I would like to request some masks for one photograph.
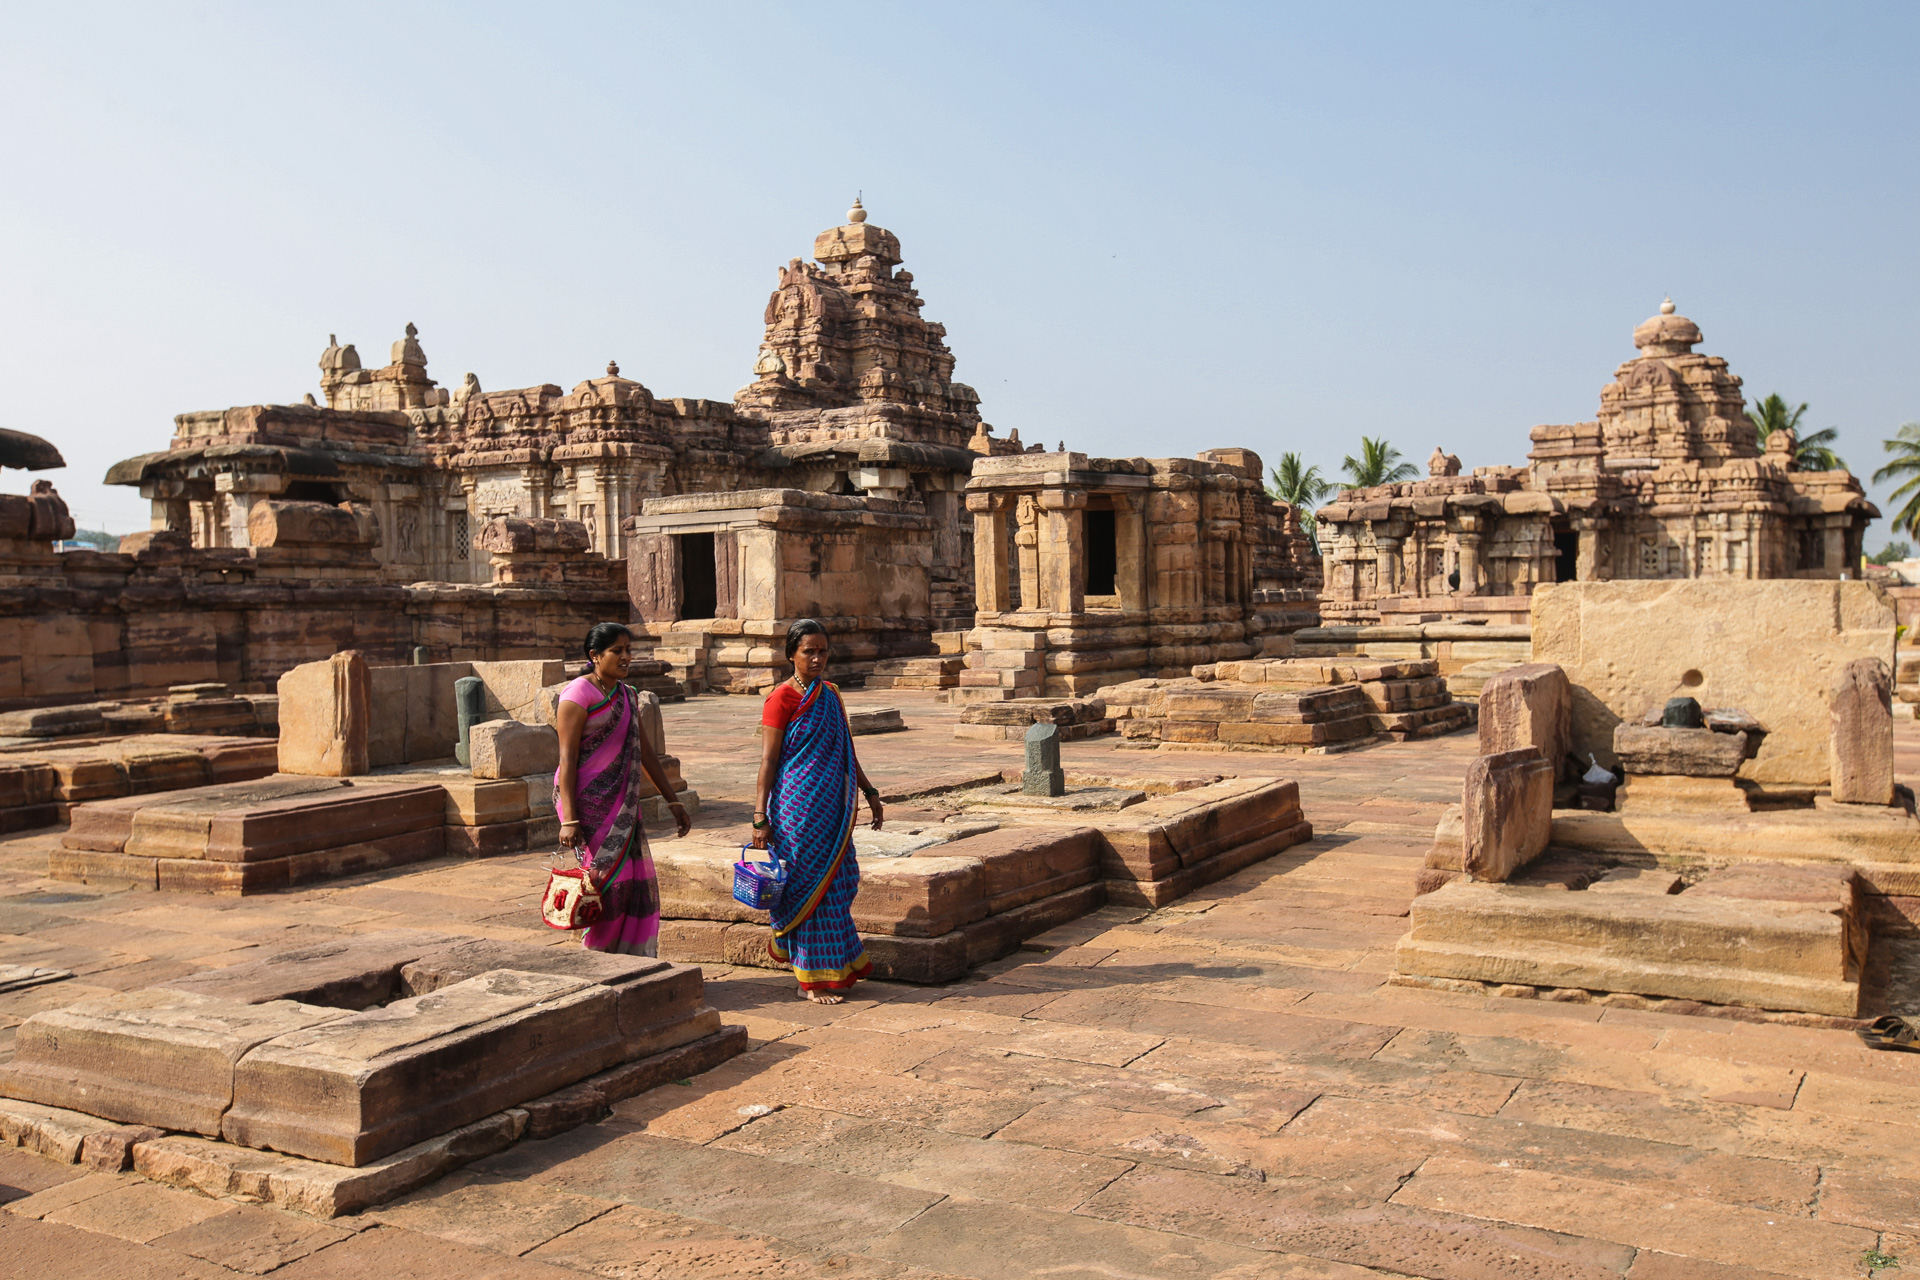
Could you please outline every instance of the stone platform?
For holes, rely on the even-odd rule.
[[[159,732],[62,743],[39,743],[0,748],[0,833],[50,826],[67,820],[76,804],[108,797],[136,796],[263,777],[272,774],[277,766],[276,744],[267,738]]]
[[[659,960],[396,929],[286,952],[153,987],[93,995],[32,1015],[16,1032],[11,1060],[0,1072],[0,1111],[22,1102],[148,1130],[130,1148],[137,1169],[142,1145],[172,1133],[218,1139],[243,1166],[261,1160],[229,1149],[250,1148],[350,1168],[364,1168],[518,1107],[518,1129],[552,1133],[656,1082],[663,1061],[677,1072],[695,1064],[683,1049],[708,1068],[745,1046],[705,1002],[700,970]],[[219,1163],[220,1151],[209,1143],[200,1159]]]
[[[943,983],[1016,950],[1026,939],[1111,903],[1156,907],[1313,837],[1301,810],[1296,783],[1268,778],[1239,778],[1154,796],[1113,787],[1099,789],[1139,801],[1105,812],[1068,812],[1010,804],[998,792],[966,791],[947,797],[956,810],[949,821],[921,825],[899,856],[873,856],[874,832],[855,830],[862,878],[852,912],[878,977],[921,983]],[[777,967],[766,951],[766,913],[752,911],[730,898],[732,870],[748,832],[734,831],[732,840],[661,841],[652,848],[663,899],[663,953],[686,960]]]
[[[1337,752],[1384,741],[1415,740],[1453,732],[1473,724],[1473,706],[1453,701],[1435,661],[1333,662],[1295,658],[1234,661],[1195,668],[1192,679],[1140,680],[1100,690],[1107,714],[1131,745],[1179,750]]]

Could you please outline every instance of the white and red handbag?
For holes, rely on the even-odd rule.
[[[541,903],[542,921],[550,928],[571,931],[589,927],[598,922],[602,913],[602,892],[605,884],[610,884],[626,860],[627,851],[623,852],[603,883],[595,883],[589,869],[584,867],[550,868],[549,878]]]

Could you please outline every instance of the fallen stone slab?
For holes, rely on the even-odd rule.
[[[851,732],[857,736],[906,730],[906,726],[897,707],[849,711],[848,716]]]
[[[510,1108],[352,1168],[205,1139],[174,1135],[135,1144],[133,1151],[133,1171],[151,1180],[198,1191],[209,1196],[243,1198],[320,1218],[332,1218],[372,1207],[434,1180],[462,1166],[511,1146],[526,1129],[526,1112]]]
[[[20,965],[0,964],[0,993],[23,989],[71,978],[73,974],[68,970]]]
[[[1749,753],[1746,733],[1719,733],[1707,728],[1684,728],[1650,727],[1623,722],[1615,728],[1612,747],[1627,775],[1674,775],[1705,778],[1733,778]]]
[[[340,1011],[284,1001],[247,1004],[192,992],[156,988],[89,997],[66,1007],[34,1014],[16,1029],[14,1058],[0,1073],[0,1095],[80,1111],[110,1120],[215,1135],[234,1096],[235,1064],[258,1044],[349,1016]]]
[[[1469,765],[1463,785],[1463,869],[1476,881],[1502,882],[1546,848],[1551,830],[1555,771],[1537,746],[1524,747],[1475,757]]]
[[[361,1165],[605,1069],[625,1057],[614,991],[600,983],[500,969],[441,989],[272,1038],[247,1053],[234,1072],[232,1102],[219,1131],[226,1140],[338,1164]]]
[[[79,1161],[87,1137],[120,1128],[114,1122],[81,1112],[0,1096],[0,1141],[69,1165]]]
[[[576,945],[544,945],[483,938],[452,937],[425,951],[421,957],[405,963],[398,971],[398,984],[407,996],[425,995],[496,969],[508,969],[607,985],[625,983],[669,968],[668,962],[654,958],[589,951]]]

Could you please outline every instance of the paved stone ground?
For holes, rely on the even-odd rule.
[[[1046,1277],[1167,1278],[1361,1277],[1684,1280],[1864,1276],[1869,1248],[1920,1267],[1920,1055],[1871,1054],[1844,1031],[1384,987],[1416,867],[1441,806],[1457,796],[1471,736],[1328,757],[1130,753],[1103,739],[1065,746],[1070,771],[1166,776],[1270,772],[1298,778],[1317,839],[1157,913],[1107,910],[944,989],[872,984],[837,1009],[806,1005],[771,971],[709,969],[713,1002],[752,1031],[754,1051],[712,1073],[625,1103],[606,1122],[510,1150],[382,1209],[328,1224],[0,1151],[0,1273],[38,1277],[560,1277]],[[91,989],[124,988],[343,931],[410,925],[536,939],[537,860],[448,861],[300,892],[240,900],[90,890],[40,879],[47,834],[0,841],[0,961],[74,968],[75,980],[0,997],[6,1024]],[[711,807],[701,825],[740,823],[754,764],[750,700],[706,698],[668,709],[670,742]],[[863,759],[882,782],[1018,759],[1018,744],[954,743],[950,712],[915,694],[852,694],[855,706],[900,705],[918,730],[860,739]],[[1920,730],[1901,726],[1901,774],[1920,776]]]

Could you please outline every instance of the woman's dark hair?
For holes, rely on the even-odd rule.
[[[826,628],[819,621],[809,618],[803,618],[792,624],[787,633],[785,643],[785,656],[791,660],[805,637],[812,635],[820,635],[824,637],[828,635]]]
[[[596,654],[609,648],[620,638],[632,639],[632,631],[621,623],[603,622],[593,626],[587,634],[583,645],[586,656],[591,660]]]

